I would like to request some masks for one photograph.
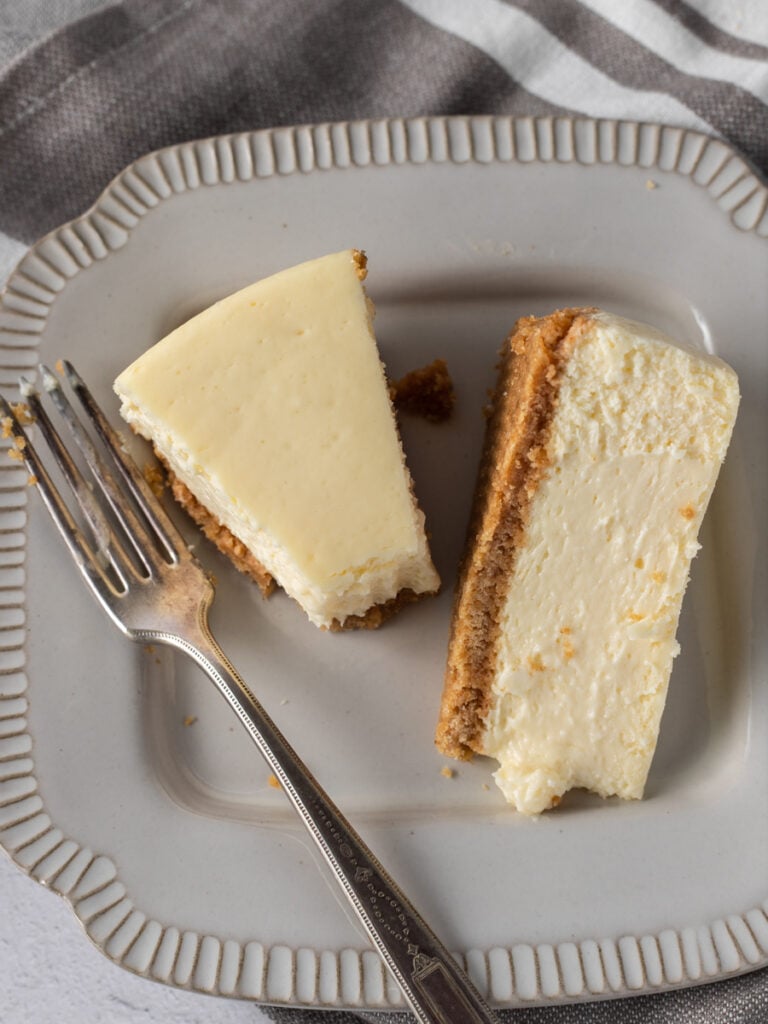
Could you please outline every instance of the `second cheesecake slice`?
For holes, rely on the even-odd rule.
[[[679,649],[675,634],[698,532],[731,436],[740,396],[735,372],[714,356],[682,346],[653,328],[591,307],[522,319],[504,345],[455,608],[437,742],[442,753],[461,758],[484,753],[500,762],[494,778],[508,801],[521,812],[536,814],[557,803],[569,788],[580,787],[629,799],[641,797],[656,745],[673,660]]]

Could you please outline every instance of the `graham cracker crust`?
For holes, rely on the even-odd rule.
[[[384,602],[372,606],[362,615],[354,615],[348,616],[341,622],[337,619],[333,620],[329,628],[330,632],[338,632],[359,629],[377,629],[401,610],[405,606],[419,601],[428,596],[433,596],[434,592],[416,593],[409,588],[403,588],[392,598]]]
[[[588,327],[594,309],[561,309],[543,318],[527,317],[519,320],[501,350],[498,376],[486,432],[467,537],[456,590],[443,694],[435,741],[440,752],[466,761],[479,751],[495,672],[495,654],[508,576],[513,569],[517,552],[524,543],[530,505],[547,467],[546,445],[558,399],[562,372],[580,335]]]
[[[245,545],[204,506],[167,466],[161,456],[156,452],[158,458],[164,466],[169,486],[174,498],[198,526],[206,537],[236,568],[254,581],[265,598],[269,597],[278,585],[272,576]],[[409,588],[404,588],[388,601],[371,606],[363,615],[348,615],[342,622],[335,618],[327,629],[332,632],[339,632],[363,629],[377,629],[404,607],[430,595],[426,593],[417,594]]]
[[[213,515],[175,475],[165,466],[169,486],[174,498],[199,527],[207,539],[212,542],[219,551],[228,558],[237,569],[255,582],[265,598],[270,596],[276,586],[274,578],[235,535]],[[158,458],[163,461],[158,453]]]

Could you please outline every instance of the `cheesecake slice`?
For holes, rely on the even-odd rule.
[[[223,552],[268,591],[273,579],[300,604],[314,625],[332,629],[376,626],[405,602],[436,591],[440,583],[428,550],[423,516],[415,500],[372,327],[372,306],[364,293],[365,256],[350,249],[304,263],[248,286],[195,316],[140,356],[114,382],[123,417],[152,444],[171,475],[173,493]]]
[[[691,560],[698,548],[697,535],[731,436],[739,399],[737,375],[718,358],[680,346],[656,330],[597,309],[564,309],[546,317],[521,319],[503,349],[454,610],[437,745],[444,754],[464,759],[481,753],[499,761],[495,778],[509,804],[532,815],[555,805],[569,788],[584,787],[606,797],[641,798],[655,748],[673,660],[679,650],[675,634]]]

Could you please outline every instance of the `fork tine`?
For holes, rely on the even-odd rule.
[[[56,462],[65,477],[91,531],[97,557],[105,559],[125,586],[124,568],[128,567],[134,575],[138,575],[136,567],[130,558],[90,486],[74,461],[42,404],[39,394],[31,382],[22,376],[20,380],[20,389],[23,399],[28,403],[32,416]]]
[[[125,449],[123,441],[108,421],[86,384],[70,361],[64,360],[63,367],[69,383],[102,442],[110,453],[121,476],[138,506],[156,534],[172,561],[177,562],[191,557],[185,540],[155,495],[133,459]]]
[[[0,394],[0,410],[15,442],[15,446],[31,476],[31,481],[37,488],[50,515],[63,538],[80,572],[98,598],[103,596],[106,590],[114,594],[120,593],[104,571],[97,557],[70,512],[13,410]],[[124,585],[124,580],[116,568],[117,576]]]
[[[67,425],[112,510],[117,518],[147,574],[154,575],[161,567],[164,553],[171,562],[178,561],[175,550],[169,549],[162,538],[164,552],[159,551],[156,537],[139,518],[82,424],[65,394],[57,377],[45,366],[41,364],[40,369],[43,386]]]

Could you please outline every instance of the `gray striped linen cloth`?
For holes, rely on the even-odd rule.
[[[142,153],[177,142],[227,132],[310,122],[432,114],[581,115],[666,123],[721,136],[761,174],[768,177],[768,4],[763,0],[294,0],[5,0],[0,2],[0,276],[41,235],[84,210],[117,172]],[[768,970],[710,985],[632,999],[505,1011],[499,1017],[517,1024],[664,1024],[768,1024]],[[266,1010],[279,1024],[348,1024],[353,1021],[405,1021],[405,1014],[333,1013],[280,1008]]]

